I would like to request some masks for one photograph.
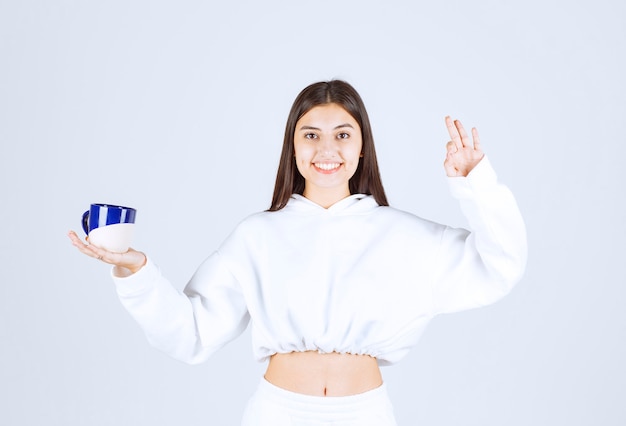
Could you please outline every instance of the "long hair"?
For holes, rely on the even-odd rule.
[[[349,189],[351,194],[359,193],[373,195],[378,204],[384,206],[388,205],[381,179],[375,151],[373,136],[367,112],[361,97],[353,87],[345,81],[337,80],[333,80],[326,82],[319,82],[310,85],[300,92],[293,104],[288,117],[285,130],[284,139],[271,206],[267,211],[276,211],[284,208],[293,193],[302,194],[305,186],[305,180],[298,170],[295,162],[294,137],[297,122],[300,118],[314,107],[329,104],[336,104],[344,108],[355,120],[359,124],[362,134],[362,155],[355,173],[349,182]]]

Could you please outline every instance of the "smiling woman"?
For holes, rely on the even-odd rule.
[[[171,356],[189,363],[201,363],[244,330],[251,320],[255,358],[268,362],[266,373],[244,413],[243,426],[338,424],[346,426],[394,426],[396,422],[379,367],[399,362],[415,344],[434,315],[487,305],[504,296],[521,277],[526,263],[526,236],[524,224],[511,192],[499,182],[481,148],[476,129],[469,136],[459,121],[444,119],[451,139],[446,146],[445,169],[453,196],[459,201],[473,231],[437,224],[388,206],[379,173],[369,120],[360,96],[347,82],[333,81],[313,84],[299,94],[289,114],[271,208],[244,219],[222,245],[201,264],[182,294],[177,291],[144,253],[131,249],[125,253],[114,253],[81,242],[74,232],[69,233],[73,243],[82,253],[114,265],[113,274],[120,301],[145,331],[151,343]]]

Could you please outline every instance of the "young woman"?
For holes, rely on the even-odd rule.
[[[481,148],[475,128],[470,139],[460,122],[445,118],[450,137],[444,166],[453,196],[458,199],[473,232],[440,225],[389,207],[379,174],[370,123],[361,98],[349,84],[337,80],[309,85],[298,95],[289,114],[271,208],[244,219],[220,247],[202,263],[181,294],[161,274],[150,258],[135,249],[119,255],[85,244],[71,231],[70,238],[79,251],[113,265],[113,276],[121,302],[143,328],[152,344],[174,357],[190,363],[201,363],[226,343],[240,334],[251,319],[254,353],[259,361],[269,360],[267,370],[244,415],[243,425],[301,425],[326,424],[387,426],[396,424],[378,366],[397,363],[415,344],[426,325],[435,315],[486,305],[505,295],[522,275],[526,260],[525,226],[511,192],[498,181]]]

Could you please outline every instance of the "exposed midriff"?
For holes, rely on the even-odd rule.
[[[294,392],[308,395],[321,396],[345,396],[359,394],[373,389],[382,385],[382,376],[376,359],[367,355],[361,355],[333,353],[321,353],[312,351],[302,352],[281,353],[271,356],[265,375],[265,379],[276,386]]]

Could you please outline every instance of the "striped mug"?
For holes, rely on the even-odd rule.
[[[90,205],[90,209],[83,214],[82,223],[83,229],[88,236],[89,243],[112,252],[123,253],[127,251],[131,243],[134,233],[136,209],[117,205],[96,203]]]

